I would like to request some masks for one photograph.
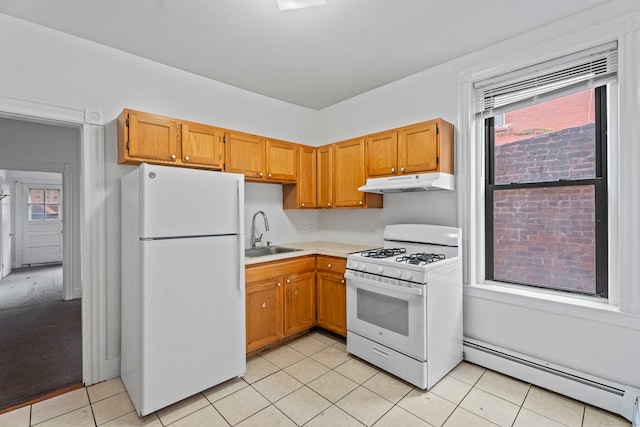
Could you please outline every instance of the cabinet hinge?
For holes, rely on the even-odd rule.
[[[223,143],[226,143],[226,136],[227,135],[223,136]]]
[[[223,163],[223,170],[226,170],[226,163]]]
[[[439,164],[439,158],[440,157],[436,156],[436,164]]]
[[[440,134],[439,133],[439,129],[440,128],[436,127],[436,135]]]
[[[129,127],[129,119],[127,118],[125,122],[126,127]]]
[[[127,142],[126,145],[126,149],[129,150],[130,148],[130,142]]]

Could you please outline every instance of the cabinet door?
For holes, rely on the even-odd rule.
[[[298,148],[296,144],[282,141],[278,141],[270,139],[266,141],[266,176],[267,180],[296,182],[298,172]]]
[[[367,173],[368,177],[384,176],[396,174],[398,170],[397,164],[398,160],[397,149],[397,132],[396,130],[368,136],[366,139],[366,153]]]
[[[284,332],[285,336],[311,328],[315,323],[316,303],[315,288],[315,275],[313,271],[308,273],[293,275],[284,278]]]
[[[180,125],[178,121],[166,117],[145,113],[130,111],[129,110],[125,124],[128,131],[128,138],[125,142],[126,157],[137,159],[141,161],[150,161],[175,162],[180,158],[180,154],[179,150],[181,137],[180,132]]]
[[[226,164],[225,171],[235,173],[243,173],[247,179],[260,180],[264,178],[265,152],[265,139],[254,135],[231,131],[225,131],[225,152]]]
[[[334,203],[335,207],[363,207],[365,200],[364,192],[358,192],[358,187],[362,186],[365,182],[364,163],[364,139],[360,138],[341,142],[334,144],[335,199]]]
[[[281,283],[276,280],[272,280],[263,283],[255,284],[248,284],[246,287],[246,331],[247,353],[269,344],[275,342],[282,337],[281,288]]]
[[[333,201],[333,145],[326,145],[317,149],[317,203],[319,208],[331,208]]]
[[[346,289],[344,276],[340,274],[319,271],[317,275],[317,322],[319,326],[344,336],[346,336]]]
[[[401,173],[409,174],[423,172],[439,171],[439,159],[437,131],[437,125],[436,120],[406,127],[400,130],[399,145],[400,168]]]
[[[222,170],[224,149],[223,138],[223,131],[214,127],[195,123],[183,122],[182,127],[182,161],[186,164],[196,166],[201,166],[213,169]]]
[[[315,147],[301,146],[299,148],[299,167],[297,185],[297,199],[296,208],[316,208],[317,204],[316,195],[317,181],[317,174],[316,151]]]

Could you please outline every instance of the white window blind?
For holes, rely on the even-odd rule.
[[[617,41],[603,45],[501,75],[493,78],[474,83],[476,107],[474,112],[483,118],[487,118],[509,111],[580,91],[599,86],[615,81],[618,67],[617,56]]]

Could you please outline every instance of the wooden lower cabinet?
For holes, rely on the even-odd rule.
[[[283,338],[310,328],[315,324],[315,256],[309,256],[285,260],[247,266],[246,271],[246,331],[247,353],[274,343]]]
[[[308,272],[303,274],[293,274],[286,278],[284,282],[284,335],[287,336],[310,328],[315,325],[316,314],[315,272]]]
[[[317,324],[321,327],[346,337],[346,283],[344,277],[346,262],[344,258],[321,256],[317,256]]]
[[[247,352],[257,349],[277,341],[282,337],[282,303],[281,290],[276,280],[269,280],[262,283],[247,284],[246,291],[246,330]]]
[[[346,287],[344,277],[346,258],[317,255],[246,266],[246,331],[247,353],[269,346],[283,339],[309,329],[316,325],[346,337]]]

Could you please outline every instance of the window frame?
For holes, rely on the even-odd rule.
[[[608,298],[608,215],[607,172],[607,88],[605,84],[594,88],[595,94],[595,151],[596,155],[595,178],[567,179],[552,181],[527,182],[503,184],[495,184],[495,136],[494,117],[484,118],[484,139],[485,161],[484,195],[485,267],[484,272],[485,280],[513,285],[547,289],[572,294],[579,294]],[[494,274],[494,192],[502,190],[537,188],[552,188],[564,186],[594,186],[595,232],[595,293],[583,292],[574,289],[554,287],[550,285],[525,283],[495,279]]]

